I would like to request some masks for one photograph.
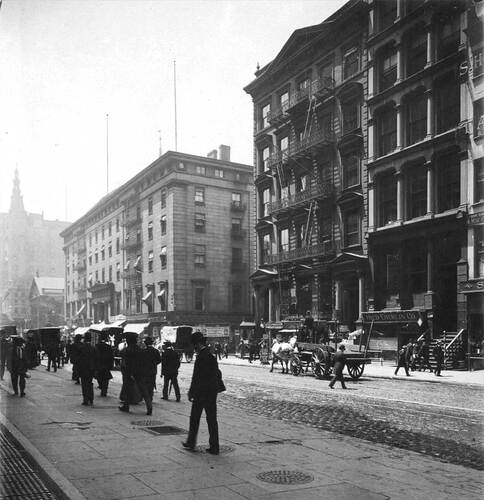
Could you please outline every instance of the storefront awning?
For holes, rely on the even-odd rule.
[[[123,327],[126,323],[128,321],[124,320],[116,320],[109,324],[109,327],[115,327],[119,328]]]
[[[257,325],[253,322],[249,322],[243,321],[240,323],[240,327],[254,327]]]
[[[88,328],[91,330],[95,331],[100,332],[105,328],[108,326],[104,321],[103,322],[95,324],[93,324]]]
[[[129,323],[124,326],[124,332],[127,333],[134,333],[139,334],[143,332],[145,328],[149,327],[149,323]]]
[[[78,327],[74,330],[73,334],[76,335],[84,335],[89,329],[90,331],[90,327]]]
[[[282,334],[288,333],[295,334],[299,331],[296,329],[290,329],[284,328],[280,330],[276,333],[284,333]]]

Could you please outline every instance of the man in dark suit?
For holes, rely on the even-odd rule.
[[[180,391],[177,378],[180,365],[180,358],[177,352],[173,348],[171,342],[167,341],[165,343],[163,352],[161,356],[162,371],[160,376],[164,377],[163,390],[163,395],[161,399],[168,400],[169,392],[169,384],[171,383],[175,393],[177,403],[180,401]]]
[[[81,384],[83,400],[82,405],[93,405],[94,392],[93,389],[93,380],[95,369],[95,362],[96,352],[91,343],[91,332],[89,331],[84,334],[84,342],[80,345],[79,350],[78,367]]]
[[[161,357],[159,351],[153,345],[153,339],[150,337],[145,337],[144,342],[146,348],[141,351],[141,367],[140,365],[141,373],[141,385],[147,390],[150,403],[151,401],[150,407],[152,407],[153,394],[156,383],[157,368],[161,361]]]
[[[25,389],[26,383],[25,381],[27,373],[28,364],[23,345],[24,345],[24,340],[20,337],[14,337],[13,345],[11,350],[9,367],[10,371],[12,387],[15,395],[18,395],[18,390],[20,387],[20,396],[25,397]]]
[[[219,455],[219,442],[217,416],[217,398],[219,383],[221,376],[216,358],[210,352],[206,345],[206,341],[201,332],[196,331],[192,335],[191,340],[195,347],[197,354],[193,372],[191,384],[188,393],[188,399],[192,402],[192,406],[190,418],[190,427],[187,441],[182,443],[185,448],[192,450],[195,448],[201,415],[203,410],[205,410],[209,433],[209,447],[206,451],[211,454]]]
[[[436,364],[434,372],[436,376],[441,376],[441,372],[444,361],[444,351],[442,347],[442,342],[439,340],[437,340],[436,344],[433,349],[433,354],[435,361]]]
[[[114,363],[113,349],[108,343],[108,334],[102,331],[99,335],[98,342],[95,347],[95,374],[102,396],[106,398],[109,384],[109,380],[113,378],[111,373]]]
[[[341,344],[338,351],[334,354],[334,374],[332,379],[330,382],[329,386],[332,390],[337,380],[340,381],[343,389],[347,388],[344,381],[343,370],[346,363],[345,348],[344,344]]]

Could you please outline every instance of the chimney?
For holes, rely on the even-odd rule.
[[[219,148],[219,156],[220,160],[226,161],[230,161],[230,146],[224,145],[220,145]]]
[[[215,149],[211,151],[207,154],[207,156],[208,158],[217,159],[217,157],[218,153],[216,149]]]

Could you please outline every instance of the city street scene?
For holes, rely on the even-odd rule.
[[[483,65],[484,1],[469,0],[0,0],[0,65],[5,75],[0,103],[0,495],[0,499],[431,499],[483,499],[484,493],[484,83]]]

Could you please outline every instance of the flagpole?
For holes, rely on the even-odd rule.
[[[109,191],[109,114],[106,114],[106,193],[110,192]]]
[[[176,60],[173,61],[174,81],[174,124],[175,132],[175,151],[177,151],[177,104],[176,83]]]

